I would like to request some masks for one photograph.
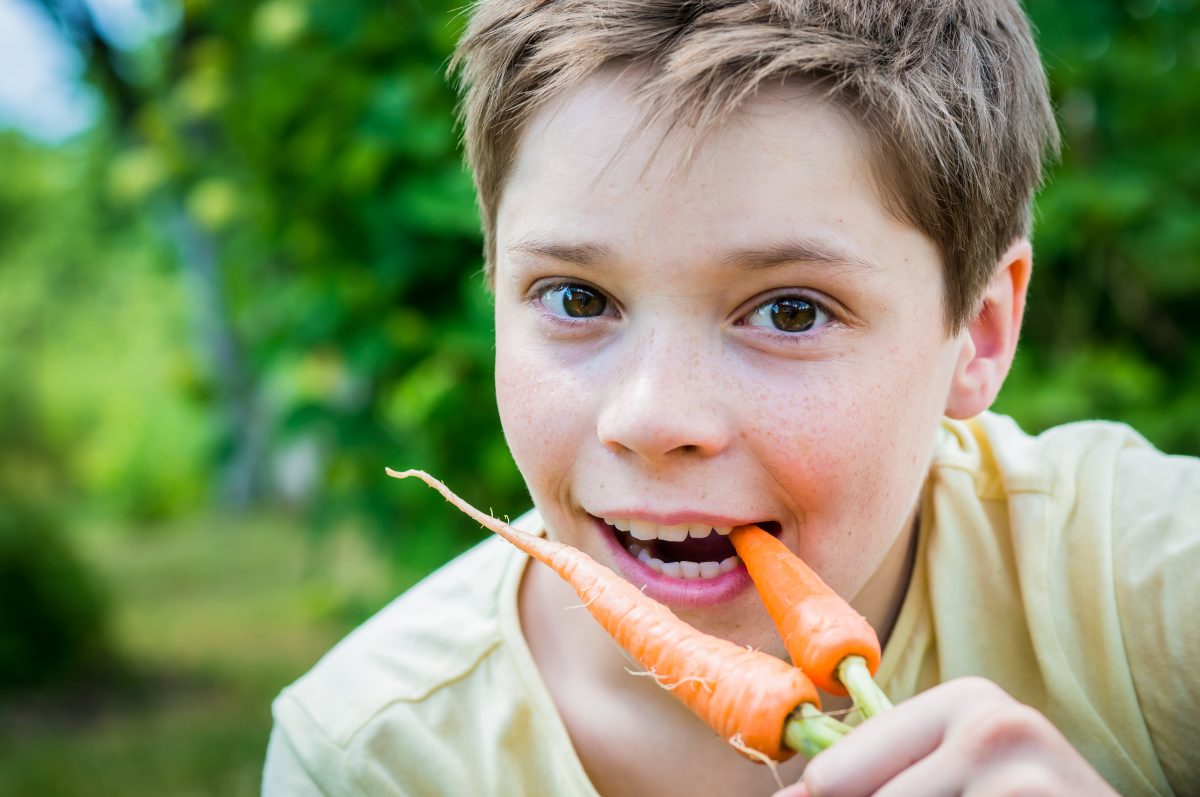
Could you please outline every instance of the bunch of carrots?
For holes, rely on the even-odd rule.
[[[418,477],[466,514],[556,572],[576,590],[586,607],[618,644],[717,733],[749,759],[762,762],[785,760],[797,751],[810,758],[851,731],[847,725],[821,712],[817,687],[833,695],[850,695],[864,719],[890,707],[890,702],[872,679],[880,660],[880,646],[873,628],[780,541],[756,525],[735,528],[729,537],[756,586],[795,666],[776,658],[697,631],[621,577],[575,548],[523,532],[474,508],[439,481],[419,470],[388,471],[395,478]]]

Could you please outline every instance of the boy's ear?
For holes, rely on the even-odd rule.
[[[1014,242],[997,262],[996,269],[985,293],[980,311],[960,334],[961,347],[945,410],[947,416],[957,419],[967,419],[977,415],[990,407],[1004,382],[1014,357],[1023,316],[1032,266],[1032,254],[1030,240],[1023,238]]]

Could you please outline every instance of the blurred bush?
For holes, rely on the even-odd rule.
[[[1033,279],[1022,342],[1014,370],[997,405],[1033,430],[1089,416],[1127,421],[1168,452],[1200,454],[1200,286],[1200,90],[1200,8],[1194,0],[1142,0],[1078,3],[1067,0],[1029,0],[1027,7],[1036,27],[1064,138],[1063,156],[1038,199]]]
[[[109,633],[107,601],[100,586],[78,560],[53,516],[11,495],[0,495],[0,697],[19,689],[64,684],[111,672],[114,660]]]
[[[192,511],[205,503],[215,430],[188,326],[184,292],[173,263],[149,220],[110,207],[104,175],[112,144],[102,135],[52,151],[12,134],[0,133],[0,160],[6,169],[0,185],[0,319],[0,487],[35,504],[67,508],[86,504],[90,509],[140,523]]]

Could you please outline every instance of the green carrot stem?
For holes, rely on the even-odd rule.
[[[837,741],[850,732],[851,728],[834,718],[824,714],[811,703],[804,703],[790,715],[785,725],[784,741],[787,746],[799,752],[807,758],[811,758]]]
[[[860,656],[848,656],[839,664],[838,671],[839,679],[852,698],[856,708],[863,718],[867,719],[890,708],[892,704],[886,695],[873,679],[864,658]]]

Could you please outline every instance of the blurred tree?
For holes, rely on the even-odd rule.
[[[193,359],[176,272],[149,220],[110,207],[106,176],[112,146],[103,134],[53,150],[10,133],[0,133],[0,160],[6,167],[0,190],[0,370],[0,492],[21,496],[30,504],[65,508],[87,500],[91,508],[136,521],[151,521],[193,510],[206,498],[204,479],[212,449],[213,428],[204,411],[205,382]]]
[[[103,201],[105,182],[95,168],[111,150],[103,134],[55,149],[0,131],[0,161],[6,170],[0,184],[0,467],[0,703],[14,690],[75,684],[98,675],[116,674],[106,589],[75,553],[71,533],[83,506],[137,523],[194,510],[204,498],[203,479],[209,448],[209,426],[188,386],[196,383],[171,272],[145,223],[110,212]]]
[[[386,479],[384,465],[422,466],[441,474],[481,504],[518,509],[528,501],[497,426],[492,384],[490,304],[478,277],[481,245],[470,180],[459,160],[454,133],[454,97],[441,72],[457,34],[450,2],[390,4],[272,0],[258,4],[189,2],[170,41],[150,42],[140,54],[84,47],[92,58],[111,62],[91,69],[99,88],[117,97],[109,122],[124,142],[108,171],[114,197],[131,213],[148,214],[171,234],[212,374],[223,430],[221,496],[235,504],[280,495],[307,503],[320,523],[349,515],[370,520],[403,557],[431,565],[477,538],[430,493]],[[80,42],[97,38],[88,18],[51,1]]]

